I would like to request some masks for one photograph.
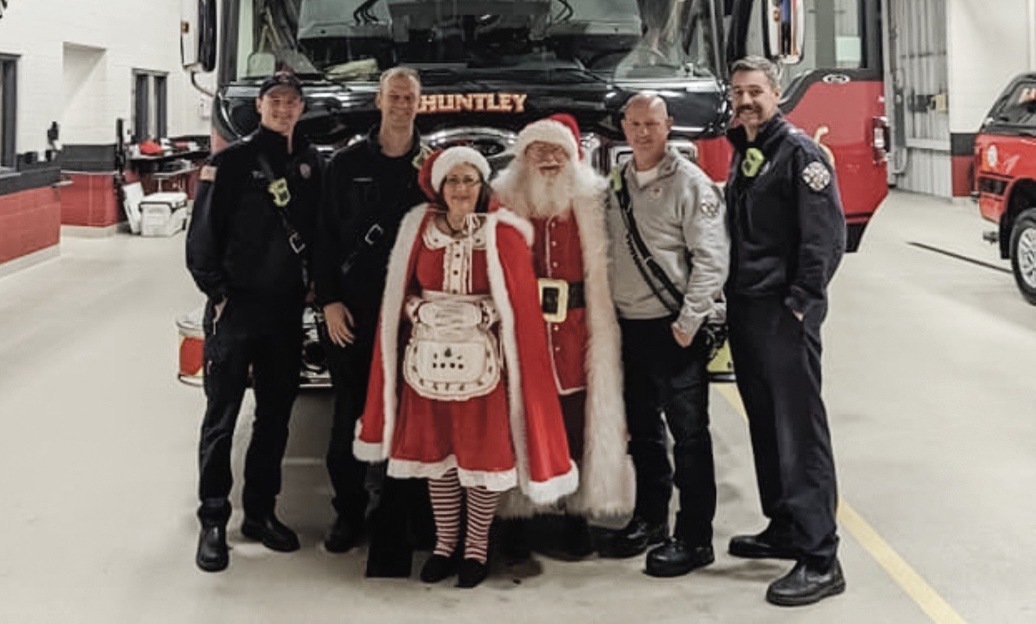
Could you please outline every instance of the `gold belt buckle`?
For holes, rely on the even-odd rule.
[[[538,282],[540,303],[545,321],[557,324],[563,323],[567,317],[569,293],[569,283],[563,280],[548,278],[539,278]]]

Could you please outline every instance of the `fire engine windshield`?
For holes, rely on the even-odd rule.
[[[302,74],[315,74],[340,83],[375,81],[382,70],[400,64],[419,68],[426,83],[498,80],[557,83],[690,79],[717,75],[717,23],[712,11],[715,0],[238,0],[236,73],[238,78],[259,77],[285,65]]]

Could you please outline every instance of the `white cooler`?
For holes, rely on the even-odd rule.
[[[186,192],[161,192],[147,195],[139,201],[140,225],[140,235],[145,236],[170,236],[184,229],[188,218],[188,204]]]

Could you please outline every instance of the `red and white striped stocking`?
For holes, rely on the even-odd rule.
[[[434,554],[450,557],[457,547],[462,499],[462,490],[456,469],[452,469],[440,478],[429,478],[428,485],[430,498],[436,529],[436,542],[434,550]]]

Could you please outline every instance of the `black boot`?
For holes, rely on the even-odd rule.
[[[845,591],[846,583],[838,560],[834,559],[830,564],[822,568],[800,561],[784,576],[771,583],[766,594],[766,600],[773,604],[783,606],[798,606],[812,604],[826,597],[836,595]]]
[[[301,548],[297,535],[292,530],[277,519],[273,512],[261,516],[253,517],[246,516],[241,527],[242,534],[246,537],[259,541],[269,549],[280,552],[292,552]]]
[[[706,566],[714,562],[714,553],[711,545],[694,546],[679,538],[674,538],[648,552],[646,563],[645,572],[649,575],[657,577],[672,577],[684,575],[697,568]]]
[[[355,547],[362,539],[364,532],[364,524],[362,518],[350,518],[344,515],[339,515],[325,536],[324,547],[329,553],[345,553]]]
[[[455,587],[464,588],[474,588],[487,578],[488,574],[488,567],[486,563],[474,559],[466,558],[461,563],[458,570],[458,579]]]
[[[531,558],[531,547],[528,532],[527,519],[521,518],[498,519],[497,527],[499,536],[499,542],[500,553],[507,564],[511,565],[527,561]]]
[[[407,578],[411,574],[413,554],[413,547],[408,535],[408,517],[410,512],[407,503],[403,481],[387,477],[383,483],[378,505],[370,515],[368,525],[368,554],[365,575],[371,578]]]
[[[660,543],[665,540],[668,534],[668,528],[665,522],[656,524],[648,522],[635,515],[624,528],[612,533],[599,545],[598,552],[602,557],[615,558],[625,558],[639,555],[645,552],[649,545]]]
[[[550,518],[555,521],[549,524],[555,529],[549,536],[544,547],[536,547],[539,551],[551,558],[568,561],[574,561],[584,559],[594,553],[594,548],[590,532],[590,528],[585,517],[570,515]]]
[[[590,556],[594,551],[589,525],[585,517],[568,515],[564,520],[564,527],[562,532],[563,546],[567,554],[573,558],[580,559]]]
[[[772,525],[761,533],[753,535],[739,535],[732,538],[729,544],[729,552],[732,556],[746,558],[798,559],[795,551],[790,545],[791,538],[789,532],[777,530]]]
[[[229,565],[229,557],[226,539],[226,528],[224,524],[202,526],[200,533],[196,555],[196,564],[201,570],[209,572],[218,572],[223,570]]]
[[[420,574],[420,579],[426,583],[437,583],[457,573],[458,564],[455,556],[446,556],[438,554],[432,554],[422,567]]]

